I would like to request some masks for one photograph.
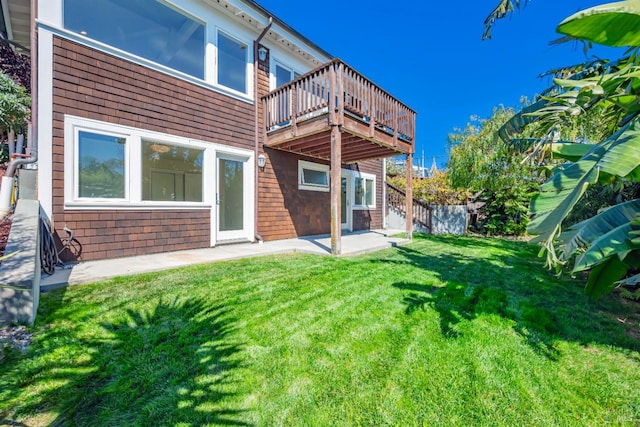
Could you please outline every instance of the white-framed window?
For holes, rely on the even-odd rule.
[[[142,139],[142,148],[141,170],[142,176],[142,201],[203,202],[203,169],[204,149],[194,147],[186,145],[168,144],[152,139]]]
[[[185,138],[70,116],[65,116],[65,185],[64,190],[66,207],[103,207],[107,206],[128,207],[186,207],[204,207],[211,203],[207,199],[205,166],[207,151],[213,150],[213,145]]]
[[[249,49],[247,44],[221,31],[217,31],[218,66],[217,73],[217,82],[218,84],[237,91],[244,94],[248,92],[247,75],[248,53]]]
[[[128,135],[114,132],[107,132],[97,129],[88,129],[79,127],[74,130],[74,149],[75,155],[74,168],[74,199],[89,199],[109,201],[123,201],[128,200],[128,189],[126,184],[129,180],[128,167],[127,143]]]
[[[273,89],[284,85],[296,78],[302,74],[296,72],[293,68],[283,64],[278,61],[274,61],[274,66],[275,68],[274,73],[275,81],[275,85]]]
[[[80,0],[63,0],[63,10],[64,28],[81,35],[136,55],[140,57],[200,79],[204,79],[205,67],[205,24],[170,5],[162,1]]]
[[[321,164],[300,160],[298,162],[299,189],[304,190],[317,191],[330,192],[329,179],[329,173],[330,169],[329,165]]]
[[[360,173],[356,173],[354,176],[354,208],[367,209],[371,209],[376,207],[376,179],[375,175]]]

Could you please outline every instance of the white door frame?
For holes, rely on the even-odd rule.
[[[352,171],[343,169],[341,171],[341,180],[346,178],[346,206],[345,210],[346,214],[346,222],[341,222],[341,226],[342,230],[353,231],[353,187],[354,183]]]
[[[211,247],[223,241],[238,240],[243,240],[252,241],[255,233],[254,226],[254,176],[255,172],[254,159],[254,155],[252,151],[230,148],[224,148],[216,149],[213,156],[213,181],[212,190],[213,192],[211,214]],[[219,159],[231,160],[243,162],[243,228],[240,230],[224,231],[220,231],[219,210]]]

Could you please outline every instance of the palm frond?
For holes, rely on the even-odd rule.
[[[511,15],[516,9],[520,9],[522,4],[522,6],[527,4],[530,0],[499,0],[498,4],[491,12],[486,18],[484,22],[484,27],[485,27],[482,38],[483,40],[491,38],[491,30],[496,21],[504,18]]]

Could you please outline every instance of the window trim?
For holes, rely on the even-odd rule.
[[[41,29],[52,34],[116,57],[171,76],[196,85],[206,89],[214,91],[249,104],[254,104],[256,101],[252,83],[253,79],[253,55],[251,47],[252,41],[249,34],[243,30],[237,29],[233,31],[228,31],[219,26],[220,20],[214,15],[201,16],[193,10],[177,6],[164,0],[162,1],[177,11],[200,22],[205,25],[205,47],[204,54],[205,66],[203,80],[183,72],[142,57],[130,52],[80,34],[65,28],[63,21],[63,0],[50,0],[57,3],[58,11],[53,20],[38,22]],[[222,85],[217,84],[217,32],[218,28],[227,34],[235,34],[231,37],[249,46],[248,50],[247,71],[247,93],[242,93]]]
[[[129,183],[131,178],[129,165],[130,165],[129,147],[131,142],[128,134],[117,132],[112,132],[108,130],[100,129],[94,129],[78,126],[73,129],[73,196],[74,200],[83,201],[91,201],[97,203],[109,203],[128,202],[130,197]],[[125,138],[124,157],[124,198],[113,198],[97,197],[93,198],[80,196],[80,169],[79,146],[80,140],[79,136],[81,132],[96,134],[113,137]]]
[[[215,44],[216,48],[215,61],[215,81],[213,83],[218,87],[246,97],[251,97],[253,91],[251,83],[251,77],[252,79],[251,70],[253,65],[250,61],[252,60],[252,55],[249,42],[248,44],[246,41],[219,27],[215,27]],[[220,48],[219,37],[221,33],[229,39],[246,46],[245,59],[245,92],[243,92],[220,83]]]
[[[101,209],[106,208],[153,209],[160,208],[173,209],[212,208],[212,198],[209,184],[211,176],[209,156],[213,156],[216,150],[223,149],[222,146],[186,138],[130,127],[67,115],[65,115],[64,122],[65,131],[64,146],[64,209]],[[203,150],[203,169],[202,202],[178,201],[160,201],[142,200],[142,140],[152,140],[162,143],[183,147]],[[78,136],[81,131],[117,136],[125,138],[125,199],[85,198],[78,197],[79,193],[78,182]]]
[[[152,68],[170,70],[172,74],[177,73],[182,76],[186,76],[190,79],[194,79],[198,81],[206,82],[207,74],[207,49],[208,41],[207,37],[208,27],[208,23],[195,14],[168,1],[164,0],[157,0],[157,3],[179,14],[203,27],[203,43],[202,48],[203,52],[202,65],[202,78],[181,70],[172,67],[134,53],[127,49],[120,48],[77,32],[71,29],[67,28],[65,21],[66,9],[68,7],[65,0],[60,0],[61,4],[60,26],[64,31],[77,36],[82,39],[89,40],[100,45],[109,47],[109,48],[119,52],[123,52],[127,55],[143,61],[148,64],[153,64]]]
[[[367,173],[359,172],[353,172],[353,210],[369,210],[376,209],[377,203],[376,197],[377,193],[377,184],[376,175]],[[356,178],[362,178],[364,185],[363,204],[356,204]],[[366,204],[367,191],[366,190],[366,180],[372,181],[372,196],[373,205]]]
[[[298,160],[298,186],[299,190],[326,192],[330,192],[330,166],[328,165],[311,162],[303,160]],[[304,182],[304,169],[316,171],[325,173],[327,178],[327,185],[322,185]]]
[[[292,78],[288,81],[290,82],[294,80],[298,77],[305,73],[297,72],[294,67],[289,65],[281,60],[275,58],[272,60],[271,69],[274,71],[271,73],[270,86],[270,90],[273,90],[277,88],[277,78],[276,71],[278,66],[289,71]]]

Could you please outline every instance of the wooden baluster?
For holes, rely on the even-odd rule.
[[[298,94],[297,87],[297,83],[292,86],[291,101],[291,109],[292,115],[291,119],[292,133],[293,137],[297,135],[297,120],[299,116],[297,105],[297,98]]]

